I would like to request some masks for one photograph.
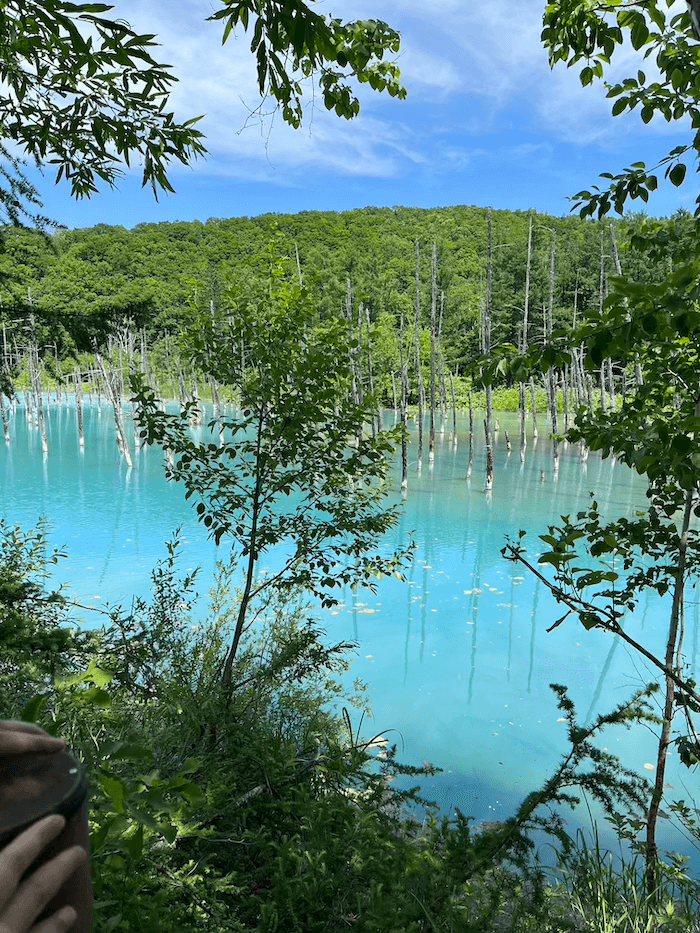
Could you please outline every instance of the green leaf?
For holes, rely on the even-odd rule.
[[[674,186],[678,187],[683,183],[686,173],[686,165],[682,163],[679,163],[673,167],[669,173],[669,179]]]
[[[639,50],[646,42],[649,36],[649,31],[642,15],[638,13],[638,17],[635,21],[634,25],[631,30],[631,42],[634,49]]]
[[[612,108],[612,115],[616,116],[620,114],[628,107],[629,103],[629,98],[625,97],[619,97],[615,102]]]
[[[585,629],[589,631],[595,627],[600,624],[600,620],[594,613],[588,612],[584,612],[580,614],[580,619]]]
[[[124,805],[125,787],[123,783],[118,779],[113,777],[108,773],[101,769],[98,774],[100,784],[110,799],[116,813],[122,815],[125,813]]]
[[[123,845],[133,860],[139,859],[143,851],[143,834],[143,824],[140,824],[136,832],[127,838],[122,837]]]
[[[671,74],[671,82],[674,90],[679,91],[686,83],[686,76],[685,72],[678,68],[675,68]]]

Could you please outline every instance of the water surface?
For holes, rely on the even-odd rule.
[[[545,587],[524,568],[501,557],[506,535],[525,528],[531,557],[543,549],[538,537],[561,516],[587,508],[592,490],[607,517],[618,517],[646,507],[646,482],[623,465],[591,453],[584,466],[577,447],[562,444],[558,476],[552,470],[552,446],[542,414],[536,443],[529,423],[526,462],[519,461],[517,415],[500,414],[495,455],[495,478],[492,493],[484,493],[483,431],[477,431],[472,477],[467,479],[468,423],[460,418],[457,448],[448,434],[439,434],[434,467],[429,467],[426,442],[422,472],[417,472],[415,425],[412,434],[409,486],[402,520],[385,545],[394,547],[412,531],[419,548],[405,584],[389,577],[379,582],[377,592],[345,590],[338,608],[318,612],[330,640],[355,639],[360,645],[348,678],[367,681],[374,719],[362,726],[366,736],[389,728],[388,739],[399,744],[399,760],[412,764],[432,761],[445,772],[425,781],[422,789],[446,811],[456,807],[479,820],[507,817],[525,794],[544,781],[567,748],[566,733],[549,682],[567,684],[582,722],[628,698],[634,690],[657,675],[645,662],[603,631],[586,632],[572,617],[548,635],[545,630],[563,613]],[[85,451],[79,450],[73,408],[50,404],[48,424],[49,455],[44,458],[37,430],[28,426],[21,405],[12,420],[10,445],[0,445],[0,516],[29,528],[43,515],[52,521],[51,541],[69,552],[58,576],[81,604],[97,608],[150,594],[150,571],[165,554],[164,542],[178,525],[183,528],[182,571],[201,566],[198,591],[205,593],[213,579],[213,563],[227,554],[210,542],[178,484],[166,482],[157,447],[134,452],[134,469],[128,471],[117,450],[110,410],[85,406]],[[644,596],[626,628],[652,651],[662,652],[671,600]],[[655,760],[655,739],[647,729],[610,730],[602,742],[639,773],[653,776],[645,766]],[[684,646],[691,668],[695,668],[699,622],[697,591],[690,590]],[[696,776],[674,764],[669,777],[669,799],[693,798]],[[95,610],[81,613],[85,627],[101,626],[105,618]],[[668,844],[685,850],[682,841],[668,831]],[[396,463],[394,499],[398,501],[399,467]],[[505,431],[510,431],[514,450],[506,450]],[[272,570],[280,555],[273,552],[267,563]]]

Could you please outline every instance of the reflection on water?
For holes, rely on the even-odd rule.
[[[480,820],[507,816],[525,793],[542,783],[568,745],[549,682],[566,683],[583,722],[619,703],[656,674],[621,643],[600,631],[587,632],[571,617],[549,634],[545,631],[562,613],[545,587],[522,568],[501,557],[506,535],[525,529],[531,558],[540,552],[538,536],[563,515],[586,509],[592,491],[606,516],[613,518],[646,507],[645,480],[621,465],[592,453],[583,465],[576,447],[561,444],[559,472],[553,471],[552,450],[542,423],[538,440],[529,436],[525,463],[519,461],[517,415],[499,415],[501,429],[496,438],[494,487],[488,498],[484,491],[485,458],[482,435],[477,435],[472,477],[466,480],[468,453],[467,420],[460,421],[459,445],[454,449],[448,434],[437,437],[435,467],[417,473],[414,446],[405,513],[387,545],[388,550],[413,530],[419,548],[405,584],[385,577],[376,592],[346,590],[338,607],[318,613],[331,639],[356,639],[360,644],[348,681],[358,676],[368,683],[374,719],[367,729],[395,729],[388,738],[399,743],[399,759],[415,765],[429,760],[444,768],[444,773],[427,779],[422,788],[446,809],[456,806]],[[69,551],[59,576],[84,606],[131,601],[133,595],[148,595],[152,566],[166,554],[163,543],[180,524],[184,535],[182,571],[201,564],[200,593],[210,586],[215,559],[228,556],[207,540],[179,486],[165,482],[158,449],[142,449],[129,472],[119,456],[108,411],[84,406],[85,450],[79,450],[73,409],[50,405],[48,423],[49,456],[43,457],[37,430],[27,428],[23,409],[18,409],[12,424],[12,444],[0,448],[1,516],[29,527],[43,514],[53,522],[52,542]],[[670,602],[646,595],[624,626],[654,652],[662,649]],[[605,745],[642,774],[655,755],[655,740],[647,729],[607,733]],[[685,641],[693,667],[698,653],[698,591],[689,591]],[[673,765],[671,799],[692,798],[696,781],[692,773]],[[101,615],[85,612],[86,627],[103,624]],[[506,451],[505,430],[509,431],[515,451]],[[399,495],[399,464],[393,482]],[[281,554],[269,555],[270,569]]]

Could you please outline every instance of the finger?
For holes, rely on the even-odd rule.
[[[0,914],[0,931],[5,926],[14,933],[28,931],[35,933],[32,924],[75,871],[87,861],[88,856],[86,850],[80,846],[74,846],[62,852],[53,859],[35,871],[20,885],[11,901]],[[44,929],[46,921],[42,921],[38,930]],[[47,927],[45,933],[53,932],[53,928]]]
[[[78,915],[74,908],[70,907],[64,907],[42,922],[31,927],[28,933],[65,933],[73,927],[77,919]],[[0,933],[18,933],[18,931],[9,927],[4,923],[0,922]]]
[[[28,933],[65,933],[75,925],[78,915],[74,908],[70,907],[64,907],[58,911],[46,920],[39,924],[33,925]],[[3,933],[1,926],[0,933]]]
[[[62,815],[54,814],[34,823],[0,851],[0,916],[17,889],[24,874],[49,843],[59,835],[65,827],[66,819]]]
[[[0,755],[23,754],[34,752],[54,752],[66,749],[65,739],[52,737],[36,724],[10,720],[0,720]]]

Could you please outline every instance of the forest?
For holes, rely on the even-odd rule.
[[[384,404],[392,403],[400,368],[400,317],[403,312],[406,325],[405,345],[419,326],[423,382],[429,376],[432,252],[435,245],[440,354],[447,371],[456,377],[460,406],[467,406],[460,378],[481,355],[488,272],[488,225],[486,208],[459,206],[442,208],[365,208],[343,213],[323,212],[138,225],[132,229],[105,226],[48,233],[15,228],[5,229],[0,257],[0,315],[6,371],[20,373],[29,345],[37,344],[39,362],[50,380],[71,378],[76,368],[89,372],[94,351],[150,354],[153,378],[164,379],[173,397],[180,397],[176,369],[188,370],[189,362],[178,359],[177,335],[184,332],[192,307],[218,308],[227,289],[254,294],[265,277],[265,248],[273,238],[309,291],[319,321],[348,315],[348,299],[359,337],[368,324],[376,387]],[[554,329],[569,328],[600,306],[608,290],[608,277],[622,271],[632,282],[654,282],[668,258],[652,263],[630,244],[632,235],[644,221],[644,213],[597,221],[520,211],[492,211],[491,345],[521,344],[526,304],[528,343],[543,344],[549,315]],[[691,234],[691,214],[681,209],[672,219]],[[410,379],[409,402],[417,402],[415,380]],[[414,354],[409,354],[408,369],[415,370]]]

